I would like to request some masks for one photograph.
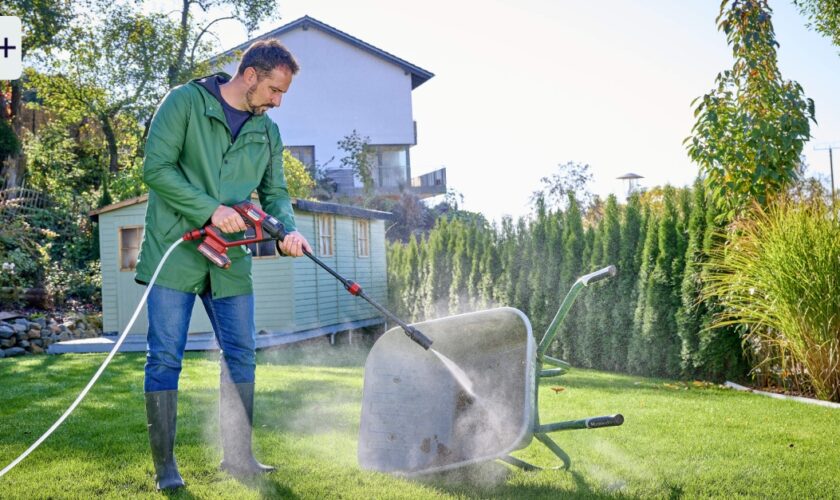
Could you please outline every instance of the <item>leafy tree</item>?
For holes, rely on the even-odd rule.
[[[370,138],[366,136],[362,136],[354,129],[351,133],[338,141],[337,145],[346,155],[340,159],[341,168],[350,168],[362,181],[366,195],[370,195],[374,188],[373,170],[375,158],[374,159],[373,150],[370,146]]]
[[[580,206],[588,206],[592,197],[589,187],[593,177],[588,164],[571,161],[557,165],[557,171],[549,176],[540,178],[541,188],[533,193],[531,199],[534,204],[538,198],[543,198],[548,208],[561,209],[568,207],[569,194],[573,195]]]
[[[276,0],[185,0],[180,2],[179,21],[171,48],[166,55],[169,61],[167,69],[167,81],[169,88],[185,82],[199,74],[205,74],[209,67],[208,62],[214,54],[214,44],[210,41],[210,37],[216,37],[212,27],[217,23],[230,20],[239,22],[250,36],[263,21],[279,19]]]
[[[28,71],[29,80],[53,118],[69,126],[82,120],[96,121],[96,130],[104,139],[108,159],[107,168],[112,177],[121,169],[120,154],[128,158],[122,163],[129,164],[138,147],[141,130],[138,124],[142,117],[150,114],[159,99],[167,89],[163,84],[166,64],[166,49],[172,38],[173,31],[166,17],[161,15],[146,15],[131,7],[117,6],[108,10],[102,25],[80,24],[70,29],[74,42],[68,46],[69,57],[52,59],[43,72]]]
[[[54,49],[62,46],[62,39],[74,16],[73,3],[68,0],[8,0],[3,3],[2,15],[16,16],[22,20],[22,37],[21,56],[25,65],[27,66],[50,55]],[[20,118],[23,101],[25,79],[0,82],[0,121],[11,127],[18,143],[22,140],[22,126]],[[18,185],[22,180],[26,165],[19,158],[20,148],[9,147],[5,152],[10,161],[4,163],[0,152],[0,178],[5,179],[9,184]],[[9,146],[13,145],[11,139],[7,139]]]
[[[840,47],[840,3],[834,0],[794,0],[794,4],[800,9],[801,13],[808,18],[808,27],[813,29],[830,39],[835,46]]]
[[[766,0],[724,0],[717,20],[719,29],[725,33],[735,59],[732,69],[724,71],[717,76],[715,89],[694,101],[696,121],[690,137],[685,140],[690,158],[697,163],[706,175],[706,181],[722,219],[731,219],[754,199],[763,205],[775,194],[783,192],[789,183],[796,178],[798,162],[804,145],[810,137],[810,121],[814,121],[814,102],[805,97],[802,87],[796,82],[783,80],[777,65],[776,50],[778,46],[771,20],[771,11]]]

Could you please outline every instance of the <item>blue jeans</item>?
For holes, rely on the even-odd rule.
[[[149,324],[144,388],[145,392],[177,390],[191,315],[195,300],[195,294],[154,285],[149,293],[147,305]],[[254,298],[253,294],[213,299],[209,289],[200,296],[215,333],[216,339],[222,351],[221,363],[221,381],[231,383],[253,383],[255,378],[255,346]]]

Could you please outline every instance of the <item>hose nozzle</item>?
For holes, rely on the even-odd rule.
[[[416,343],[422,347],[427,350],[432,346],[433,341],[421,332],[415,328],[411,326],[407,326],[404,330],[407,336]]]

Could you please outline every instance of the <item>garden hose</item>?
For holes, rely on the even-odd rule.
[[[154,272],[138,305],[126,327],[117,340],[108,355],[92,378],[81,392],[76,399],[58,420],[37,440],[25,451],[7,466],[0,471],[0,477],[2,477],[42,444],[64,421],[75,409],[78,406],[101,375],[123,343],[127,335],[137,318],[143,306],[146,302],[153,285],[157,278],[159,273],[172,251],[185,240],[180,238],[168,248]]]

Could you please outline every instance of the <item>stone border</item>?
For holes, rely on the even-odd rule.
[[[840,408],[840,404],[832,402],[797,396],[793,396],[769,392],[754,389],[740,385],[730,381],[726,381],[724,386],[730,388],[740,391],[749,392],[778,399],[791,400],[803,403],[811,404],[836,409]]]
[[[0,321],[0,359],[22,355],[45,353],[50,345],[63,341],[99,337],[102,333],[100,315],[95,315],[70,314],[64,318],[54,317],[34,316],[30,318],[17,318],[13,320],[9,318],[5,321]]]

